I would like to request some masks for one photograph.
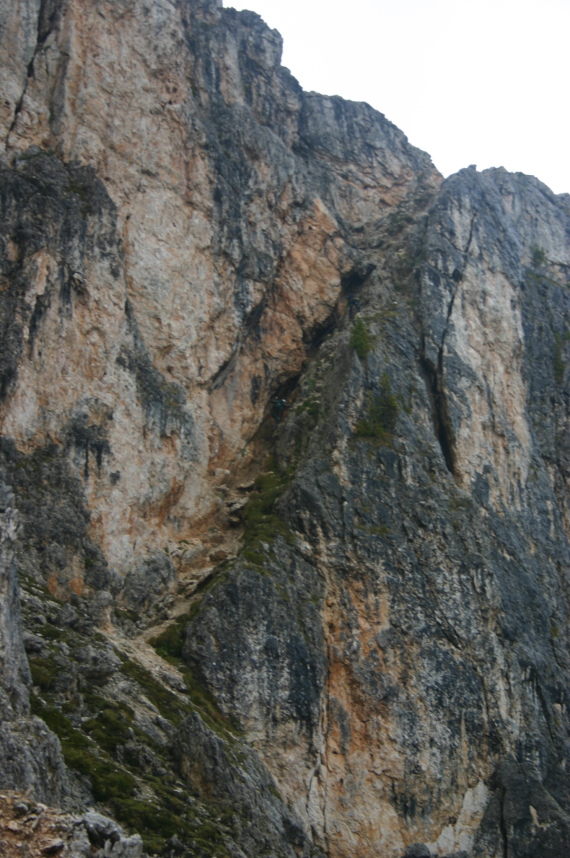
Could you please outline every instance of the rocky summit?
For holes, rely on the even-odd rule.
[[[214,0],[0,0],[0,852],[6,856],[268,858],[562,858],[570,853],[569,690],[570,650],[570,195],[556,195],[533,176],[469,167],[443,181],[427,156],[370,106],[304,92],[281,62],[281,38],[254,13],[224,8]]]

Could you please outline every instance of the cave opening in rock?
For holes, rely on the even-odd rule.
[[[339,317],[336,308],[323,322],[315,324],[309,331],[305,333],[303,337],[307,352],[310,356],[321,345],[328,335],[334,331],[339,321]]]
[[[346,298],[360,292],[366,283],[375,266],[370,264],[360,269],[354,269],[348,274],[341,279],[341,289],[340,298]]]

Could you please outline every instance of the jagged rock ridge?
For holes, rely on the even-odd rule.
[[[221,8],[216,2],[24,0],[15,8],[3,0],[0,35],[3,69],[0,190],[0,392],[2,500],[3,706],[0,784],[83,811],[94,804],[143,837],[147,853],[223,855],[465,855],[486,858],[558,858],[568,850],[567,709],[568,478],[569,204],[530,176],[466,169],[443,182],[428,159],[382,116],[366,106],[304,92],[280,63],[281,39],[254,14]],[[19,625],[18,573],[24,632]]]

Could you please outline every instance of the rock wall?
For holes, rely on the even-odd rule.
[[[141,833],[148,852],[353,856],[466,855],[481,858],[560,858],[570,841],[567,751],[569,501],[568,496],[569,200],[524,174],[468,168],[443,182],[429,159],[369,106],[303,92],[280,62],[281,40],[255,15],[208,2],[44,0],[3,9],[0,43],[5,71],[1,112],[0,255],[0,465],[22,523],[12,549],[22,586],[33,708],[60,737],[71,780],[58,798],[83,807],[94,803]],[[27,670],[17,632],[17,658],[4,678],[5,692],[25,686]],[[166,825],[152,815],[157,802],[174,815]],[[4,608],[18,623],[16,596]],[[77,754],[82,734],[90,753]]]
[[[1,707],[0,728],[0,778],[5,788],[33,791],[40,800],[60,803],[68,791],[66,772],[59,742],[40,719],[31,717],[27,687],[32,683],[24,649],[18,585],[14,555],[14,545],[17,535],[18,520],[14,507],[14,498],[4,482],[0,482],[0,703]]]
[[[400,854],[414,841],[424,842],[437,855],[458,852],[483,856],[560,854],[568,838],[565,703],[567,680],[567,485],[562,452],[567,431],[565,404],[568,248],[565,207],[536,180],[495,171],[465,170],[450,179],[406,252],[414,264],[407,280],[387,265],[383,253],[363,293],[360,320],[368,327],[373,347],[362,360],[350,349],[348,329],[332,334],[301,381],[297,406],[278,435],[279,461],[296,469],[290,486],[279,501],[279,511],[297,538],[296,547],[264,545],[257,573],[237,567],[203,604],[188,628],[185,656],[202,674],[225,710],[239,714],[284,782],[293,781],[292,746],[299,765],[290,798],[330,855]],[[307,444],[304,438],[311,402],[319,413]],[[274,618],[279,605],[288,618],[285,632]],[[540,374],[541,395],[535,401],[530,393]],[[302,585],[303,577],[318,584],[312,592]],[[306,610],[318,604],[321,623]],[[299,578],[298,563],[314,569]],[[548,244],[541,229],[549,222]]]
[[[227,467],[248,445],[277,386],[300,370],[313,329],[327,320],[338,303],[341,279],[360,269],[350,234],[389,207],[438,180],[428,157],[409,146],[404,136],[369,107],[306,94],[279,64],[282,40],[253,14],[219,10],[216,4],[153,2],[100,4],[46,3],[35,9],[37,36],[20,49],[20,89],[4,139],[11,162],[25,149],[20,178],[47,175],[40,152],[51,152],[66,164],[78,163],[81,176],[52,176],[51,191],[61,224],[45,243],[31,224],[34,239],[26,245],[21,198],[8,204],[11,257],[16,266],[24,255],[30,270],[20,288],[23,342],[49,300],[39,331],[18,369],[19,384],[4,375],[3,386],[15,384],[1,414],[6,432],[20,444],[62,441],[71,416],[93,427],[103,445],[87,487],[94,535],[119,575],[129,574],[143,546],[162,549],[196,533],[194,522],[210,519],[217,506],[209,472]],[[67,325],[50,292],[65,291]],[[94,210],[86,182],[97,182],[98,207]],[[53,372],[66,381],[57,396]],[[50,390],[49,417],[41,399]],[[29,212],[28,219],[43,219],[45,212]]]

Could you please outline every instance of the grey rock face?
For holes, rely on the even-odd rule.
[[[333,817],[345,816],[352,826],[366,825],[356,809],[342,807],[346,788],[367,794],[358,762],[363,749],[381,766],[383,737],[387,732],[400,749],[402,767],[397,786],[378,795],[436,852],[494,855],[507,842],[509,853],[520,857],[565,851],[569,828],[565,699],[567,683],[567,496],[563,460],[567,430],[565,340],[569,262],[568,218],[555,197],[536,181],[491,170],[481,175],[465,170],[447,181],[429,216],[418,263],[407,288],[414,302],[410,313],[396,291],[389,312],[375,309],[391,295],[367,291],[368,306],[360,316],[377,338],[372,352],[362,364],[353,354],[348,372],[342,334],[334,334],[320,374],[319,407],[330,415],[319,422],[300,462],[295,453],[304,418],[291,413],[279,433],[278,448],[284,466],[295,461],[296,475],[278,510],[312,552],[313,576],[324,566],[327,583],[315,595],[327,633],[300,660],[319,677],[325,661],[330,681],[316,684],[322,714],[306,721],[305,753],[315,766],[332,752],[343,756],[336,776],[321,771]],[[248,721],[269,687],[280,689],[269,713],[256,716],[255,729],[265,753],[276,722],[301,724],[300,714],[290,710],[292,666],[283,656],[298,616],[287,590],[291,574],[289,553],[275,543],[262,564],[272,583],[259,583],[257,599],[239,599],[245,573],[238,567],[206,598],[187,631],[185,653],[226,710]],[[456,821],[430,842],[421,820],[434,806],[435,794],[455,808]],[[288,621],[269,648],[252,644],[280,605]],[[244,690],[271,668],[274,676],[253,694]],[[393,431],[382,421],[390,406],[399,415]],[[300,389],[315,388],[314,367]],[[304,812],[314,819],[314,810],[308,802]]]
[[[0,775],[3,788],[30,792],[37,800],[60,806],[68,795],[67,773],[64,763],[58,738],[49,730],[41,719],[27,716],[15,722],[6,720],[0,723]]]
[[[404,858],[430,858],[430,851],[426,845],[421,843],[416,843],[406,848],[404,854]]]
[[[205,600],[202,607],[199,634],[188,634],[181,653],[198,675],[202,675],[224,711],[237,715],[246,724],[260,723],[277,726],[280,722],[294,721],[300,731],[310,734],[318,726],[321,695],[325,681],[326,662],[323,654],[324,636],[317,606],[322,596],[322,588],[311,567],[282,541],[275,546],[275,559],[264,565],[264,572],[244,565],[236,569],[227,585],[219,592]],[[287,579],[276,584],[268,572],[273,568],[282,570],[281,562],[286,562]]]
[[[27,687],[31,682],[23,645],[18,586],[15,570],[14,553],[18,522],[13,496],[4,482],[0,482],[0,645],[1,683],[3,698],[2,709],[5,717],[15,717],[28,711]]]
[[[136,569],[131,572],[127,577],[124,584],[124,598],[128,605],[138,611],[147,610],[155,603],[158,598],[168,592],[168,588],[176,579],[175,571],[171,559],[162,552],[157,551],[140,560]]]
[[[87,832],[89,841],[88,846],[89,851],[85,851],[85,855],[93,854],[93,848],[98,848],[102,855],[111,858],[140,858],[143,851],[143,845],[140,835],[126,836],[121,828],[112,820],[94,811],[90,811],[82,817],[81,822]]]
[[[60,735],[73,776],[75,803],[97,803],[166,854],[354,857],[559,858],[570,850],[568,747],[570,508],[569,502],[570,214],[567,195],[558,198],[532,176],[466,169],[444,181],[396,128],[367,106],[303,92],[280,63],[281,39],[256,16],[199,0],[85,4],[21,2],[0,35],[7,81],[0,121],[5,156],[0,169],[0,464],[9,492],[0,485],[0,686],[0,775],[3,783],[59,801],[67,784],[56,739],[29,712],[28,698]],[[135,858],[143,846],[111,820],[91,814],[77,832],[77,849]],[[161,664],[138,633],[152,619],[166,619],[180,579],[190,599],[169,629],[158,627],[155,647],[172,661]],[[21,577],[32,685],[23,648],[16,571]],[[274,399],[287,399],[277,417]]]
[[[193,715],[182,724],[174,741],[174,751],[181,775],[193,791],[234,807],[237,824],[233,832],[233,837],[245,855],[259,854],[268,849],[279,855],[288,856],[300,855],[307,856],[313,854],[310,842],[302,828],[281,799],[266,767],[260,764],[258,756],[245,746],[239,746],[233,749],[211,731],[198,715]],[[240,817],[249,817],[251,823],[244,827],[237,822]]]
[[[1,680],[0,701],[1,705],[0,728],[0,780],[4,788],[30,791],[37,800],[60,803],[67,793],[67,778],[59,741],[39,718],[30,717],[28,690],[31,680],[23,643],[18,584],[15,572],[14,550],[17,532],[17,518],[13,496],[0,478],[0,660]]]

